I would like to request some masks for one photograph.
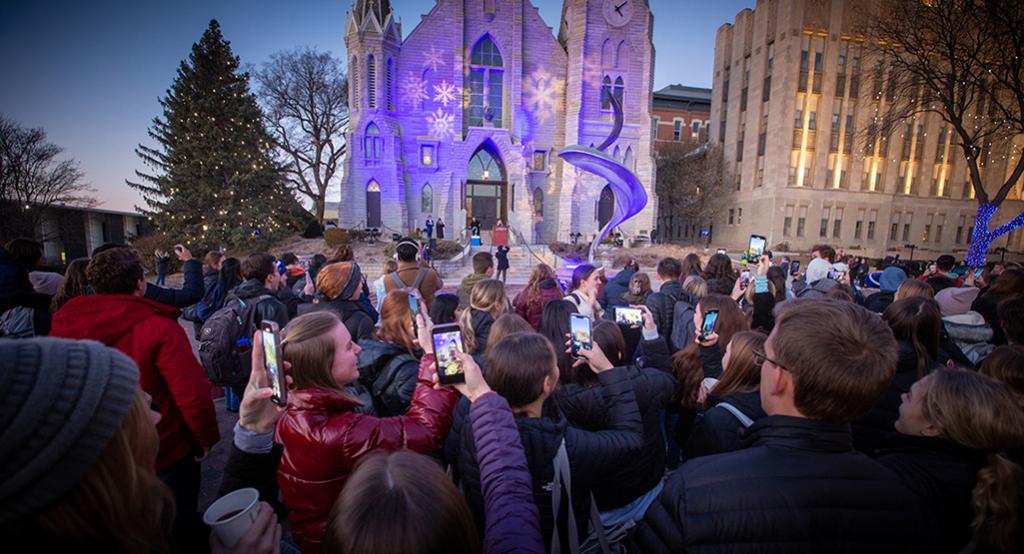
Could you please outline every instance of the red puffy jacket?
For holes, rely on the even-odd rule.
[[[525,288],[513,298],[513,306],[516,313],[525,319],[535,330],[538,329],[544,308],[549,302],[562,299],[563,295],[562,291],[558,284],[551,281],[542,284],[547,285],[547,288],[539,287],[533,295],[528,295]]]
[[[202,367],[197,360],[187,336],[176,318],[179,310],[139,296],[95,294],[78,296],[70,300],[54,314],[51,335],[75,339],[92,339],[119,350],[132,358],[139,367],[141,388],[151,395],[161,414],[157,427],[160,443],[156,469],[163,470],[195,453],[198,447],[211,448],[220,438],[211,392],[211,386]]]
[[[364,455],[378,449],[393,451],[405,449],[426,453],[439,449],[450,427],[457,394],[452,390],[434,390],[430,379],[434,369],[433,355],[426,355],[421,362],[418,382],[413,394],[408,412],[403,416],[380,418],[355,412],[359,402],[338,391],[310,388],[289,392],[288,409],[277,424],[275,441],[285,446],[278,470],[278,482],[288,511],[291,530],[304,553],[319,553],[328,515],[354,468]]]

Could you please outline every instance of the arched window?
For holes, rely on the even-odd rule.
[[[432,188],[428,182],[423,187],[421,195],[421,211],[428,214],[433,212],[433,199]]]
[[[601,54],[601,66],[604,68],[609,67],[613,60],[613,53],[612,49],[613,47],[611,39],[607,39],[602,43]]]
[[[636,165],[634,155],[631,146],[627,147],[625,154],[624,165],[629,169],[635,171]]]
[[[615,55],[615,67],[618,68],[622,67],[628,62],[627,44],[625,40],[621,40],[618,44]]]
[[[376,74],[375,67],[375,59],[372,55],[367,58],[367,89],[368,95],[367,104],[370,109],[376,107],[375,86],[375,78]]]
[[[353,56],[349,67],[350,71],[350,80],[352,105],[358,108],[358,65],[357,58]]]
[[[533,211],[535,216],[539,217],[543,217],[544,211],[544,195],[543,191],[541,187],[536,187],[533,192]]]
[[[490,181],[505,181],[504,169],[501,163],[492,154],[488,148],[480,148],[473,156],[469,163],[467,177],[469,180]]]
[[[389,58],[386,65],[385,86],[385,103],[387,110],[394,111],[393,92],[394,64],[393,59]]]
[[[620,146],[616,145],[613,151],[613,157],[615,160],[619,160],[620,152]]]
[[[614,86],[614,94],[617,101],[620,106],[623,106],[623,99],[624,83],[621,76],[616,78]]]
[[[371,122],[366,129],[364,139],[364,158],[369,164],[380,161],[382,145],[379,128],[375,123]]]
[[[611,80],[609,76],[605,76],[602,81],[601,92],[601,110],[611,110],[611,102],[610,98],[611,90]]]
[[[470,61],[470,71],[468,76],[470,96],[467,119],[468,126],[482,126],[485,121],[496,121],[500,127],[502,121],[503,75],[503,60],[498,48],[489,36],[485,36],[476,44],[472,50]]]

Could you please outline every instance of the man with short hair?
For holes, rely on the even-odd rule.
[[[955,256],[946,254],[938,257],[932,266],[931,266],[916,279],[920,281],[927,281],[932,278],[937,277],[945,277],[954,281],[957,287],[962,286],[964,281],[964,275],[959,275],[954,272],[957,264]]]
[[[1024,296],[1017,296],[1007,297],[999,303],[997,307],[997,315],[1008,344],[1017,344],[1024,345]]]
[[[821,258],[831,264],[836,262],[836,250],[828,244],[814,245],[811,252],[812,258]]]
[[[477,252],[472,258],[473,273],[465,277],[459,285],[457,292],[460,302],[460,308],[465,309],[470,308],[470,297],[473,286],[478,282],[482,280],[491,278],[494,271],[494,261],[492,255],[487,252]]]
[[[181,289],[176,289],[159,286],[148,282],[144,297],[172,307],[183,308],[193,305],[202,299],[204,292],[204,285],[202,267],[199,261],[194,260],[189,249],[182,244],[175,244],[173,248],[176,257],[182,262],[183,284]],[[92,258],[104,251],[115,248],[133,248],[129,245],[118,243],[105,243],[93,249]]]
[[[174,494],[181,523],[196,518],[200,480],[200,465],[219,438],[218,424],[211,396],[211,385],[196,358],[184,330],[177,320],[178,310],[144,297],[147,285],[138,252],[128,247],[108,249],[96,255],[87,266],[86,275],[95,293],[72,298],[54,314],[52,336],[96,340],[121,351],[133,359],[139,367],[140,387],[150,395],[161,416],[156,426],[159,434],[159,449],[156,462],[156,470]]]
[[[385,292],[404,289],[409,287],[416,288],[425,305],[426,310],[431,305],[435,295],[445,285],[436,271],[417,260],[421,250],[421,245],[409,236],[400,240],[395,249],[398,265],[398,270],[388,275],[384,280]]]
[[[660,336],[664,337],[671,351],[675,351],[678,345],[673,345],[670,339],[672,334],[674,309],[677,302],[684,301],[696,304],[696,299],[684,290],[680,278],[682,271],[682,263],[674,257],[665,257],[659,261],[656,267],[656,275],[661,284],[660,290],[647,296],[646,305],[650,310]]]
[[[289,321],[288,308],[277,296],[282,284],[282,277],[277,268],[274,256],[264,253],[250,254],[241,264],[241,271],[244,281],[228,294],[247,302],[256,299],[254,323],[258,325],[265,320],[273,320],[283,329]]]
[[[753,423],[745,432],[749,446],[743,450],[692,459],[667,479],[663,490],[647,511],[633,538],[639,552],[723,551],[744,552],[933,552],[934,523],[916,496],[890,471],[853,448],[849,422],[873,407],[891,379],[897,362],[897,344],[885,321],[853,303],[822,300],[792,300],[780,305],[776,326],[754,359],[761,364],[760,400],[767,416]]]

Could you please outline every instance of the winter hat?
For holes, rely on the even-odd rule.
[[[879,279],[879,287],[882,292],[895,292],[903,281],[907,279],[906,273],[900,268],[893,266],[889,266],[883,271]]]
[[[0,525],[39,511],[69,492],[102,453],[127,414],[139,387],[139,376],[136,364],[125,355],[98,342],[50,338],[0,340]]]
[[[880,285],[879,281],[882,274],[881,272],[872,272],[865,277],[864,282],[864,287],[869,288],[879,289]]]
[[[814,258],[808,265],[805,274],[806,279],[805,280],[808,284],[812,284],[822,279],[827,278],[829,270],[832,270],[833,265],[823,258]]]
[[[969,311],[973,302],[979,294],[980,290],[975,287],[951,287],[939,291],[935,296],[935,300],[939,304],[942,316],[949,316],[965,314]]]
[[[360,268],[356,262],[337,262],[323,267],[318,274],[316,283],[317,289],[321,294],[332,300],[338,298],[348,300],[356,298],[361,291],[362,276]]]

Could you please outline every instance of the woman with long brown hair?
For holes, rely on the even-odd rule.
[[[749,321],[735,301],[726,295],[709,294],[700,301],[695,309],[693,320],[698,335],[693,342],[673,355],[672,367],[680,386],[679,404],[682,411],[675,433],[678,444],[686,444],[697,409],[703,399],[701,393],[702,383],[705,378],[717,378],[721,375],[723,353],[720,345],[728,345],[735,334],[741,331],[749,330]],[[705,313],[717,309],[718,315],[714,332],[703,338],[699,336]]]
[[[683,259],[681,263],[682,265],[682,270],[680,275],[680,279],[685,279],[690,276],[697,276],[701,275],[703,271],[700,257],[695,253],[688,253]]]
[[[1024,269],[1012,268],[1005,270],[997,276],[991,286],[972,303],[971,309],[981,314],[994,332],[992,343],[998,346],[1007,343],[1006,337],[999,320],[997,309],[999,302],[1006,298],[1017,295],[1024,294]]]
[[[889,385],[875,406],[863,416],[853,422],[853,433],[855,445],[858,450],[867,452],[881,447],[883,435],[892,431],[892,427],[899,414],[900,396],[910,390],[912,384],[939,366],[937,359],[942,325],[940,308],[932,298],[912,297],[893,302],[886,308],[883,318],[891,329],[898,345],[898,357],[897,366]]]
[[[755,362],[755,352],[763,352],[767,335],[758,331],[742,331],[734,334],[722,359],[723,371],[719,380],[715,383],[706,400],[706,409],[696,420],[684,450],[687,458],[733,451],[743,447],[741,432],[755,421],[766,415],[761,405],[760,394],[760,365]]]
[[[410,306],[410,295],[403,290],[393,290],[386,295],[382,305],[380,326],[375,339],[357,340],[361,350],[358,357],[359,381],[366,389],[373,392],[373,403],[378,416],[395,416],[404,414],[408,409],[410,400],[415,388],[419,365],[420,352],[415,342],[414,315]]]
[[[535,331],[538,327],[544,307],[551,301],[560,299],[564,296],[551,267],[545,264],[538,264],[534,269],[525,288],[513,298],[513,306],[519,316],[528,321]]]
[[[701,276],[706,280],[710,293],[729,295],[732,290],[735,282],[738,276],[736,271],[733,268],[732,260],[725,254],[715,253],[708,261]]]
[[[1003,383],[969,370],[940,368],[916,382],[902,397],[898,419],[895,423],[896,434],[887,436],[891,441],[878,460],[901,478],[906,486],[918,495],[932,511],[938,524],[944,552],[960,552],[972,539],[978,552],[1020,552],[1022,548],[1020,491],[1024,481],[1024,471],[1019,464],[1005,457],[1004,450],[1024,444],[1024,413],[1015,394]]]
[[[408,411],[396,417],[377,417],[358,412],[362,405],[345,391],[361,374],[355,363],[362,347],[352,341],[348,331],[334,313],[325,311],[303,315],[291,321],[282,332],[281,348],[284,360],[291,364],[294,389],[288,393],[288,409],[277,424],[276,439],[284,448],[278,472],[278,480],[289,516],[292,531],[304,552],[319,552],[328,514],[357,462],[366,454],[377,449],[388,451],[407,449],[423,453],[432,452],[438,448],[451,423],[451,414],[457,396],[453,389],[434,390],[432,379],[435,370],[432,357],[425,357],[423,364],[418,366],[418,378]],[[402,291],[391,291],[384,305],[386,311],[390,300],[408,302]]]
[[[65,271],[64,280],[58,291],[53,297],[51,301],[51,311],[55,312],[69,300],[77,296],[83,295],[88,293],[88,281],[85,272],[90,260],[89,258],[78,258],[69,263]]]

